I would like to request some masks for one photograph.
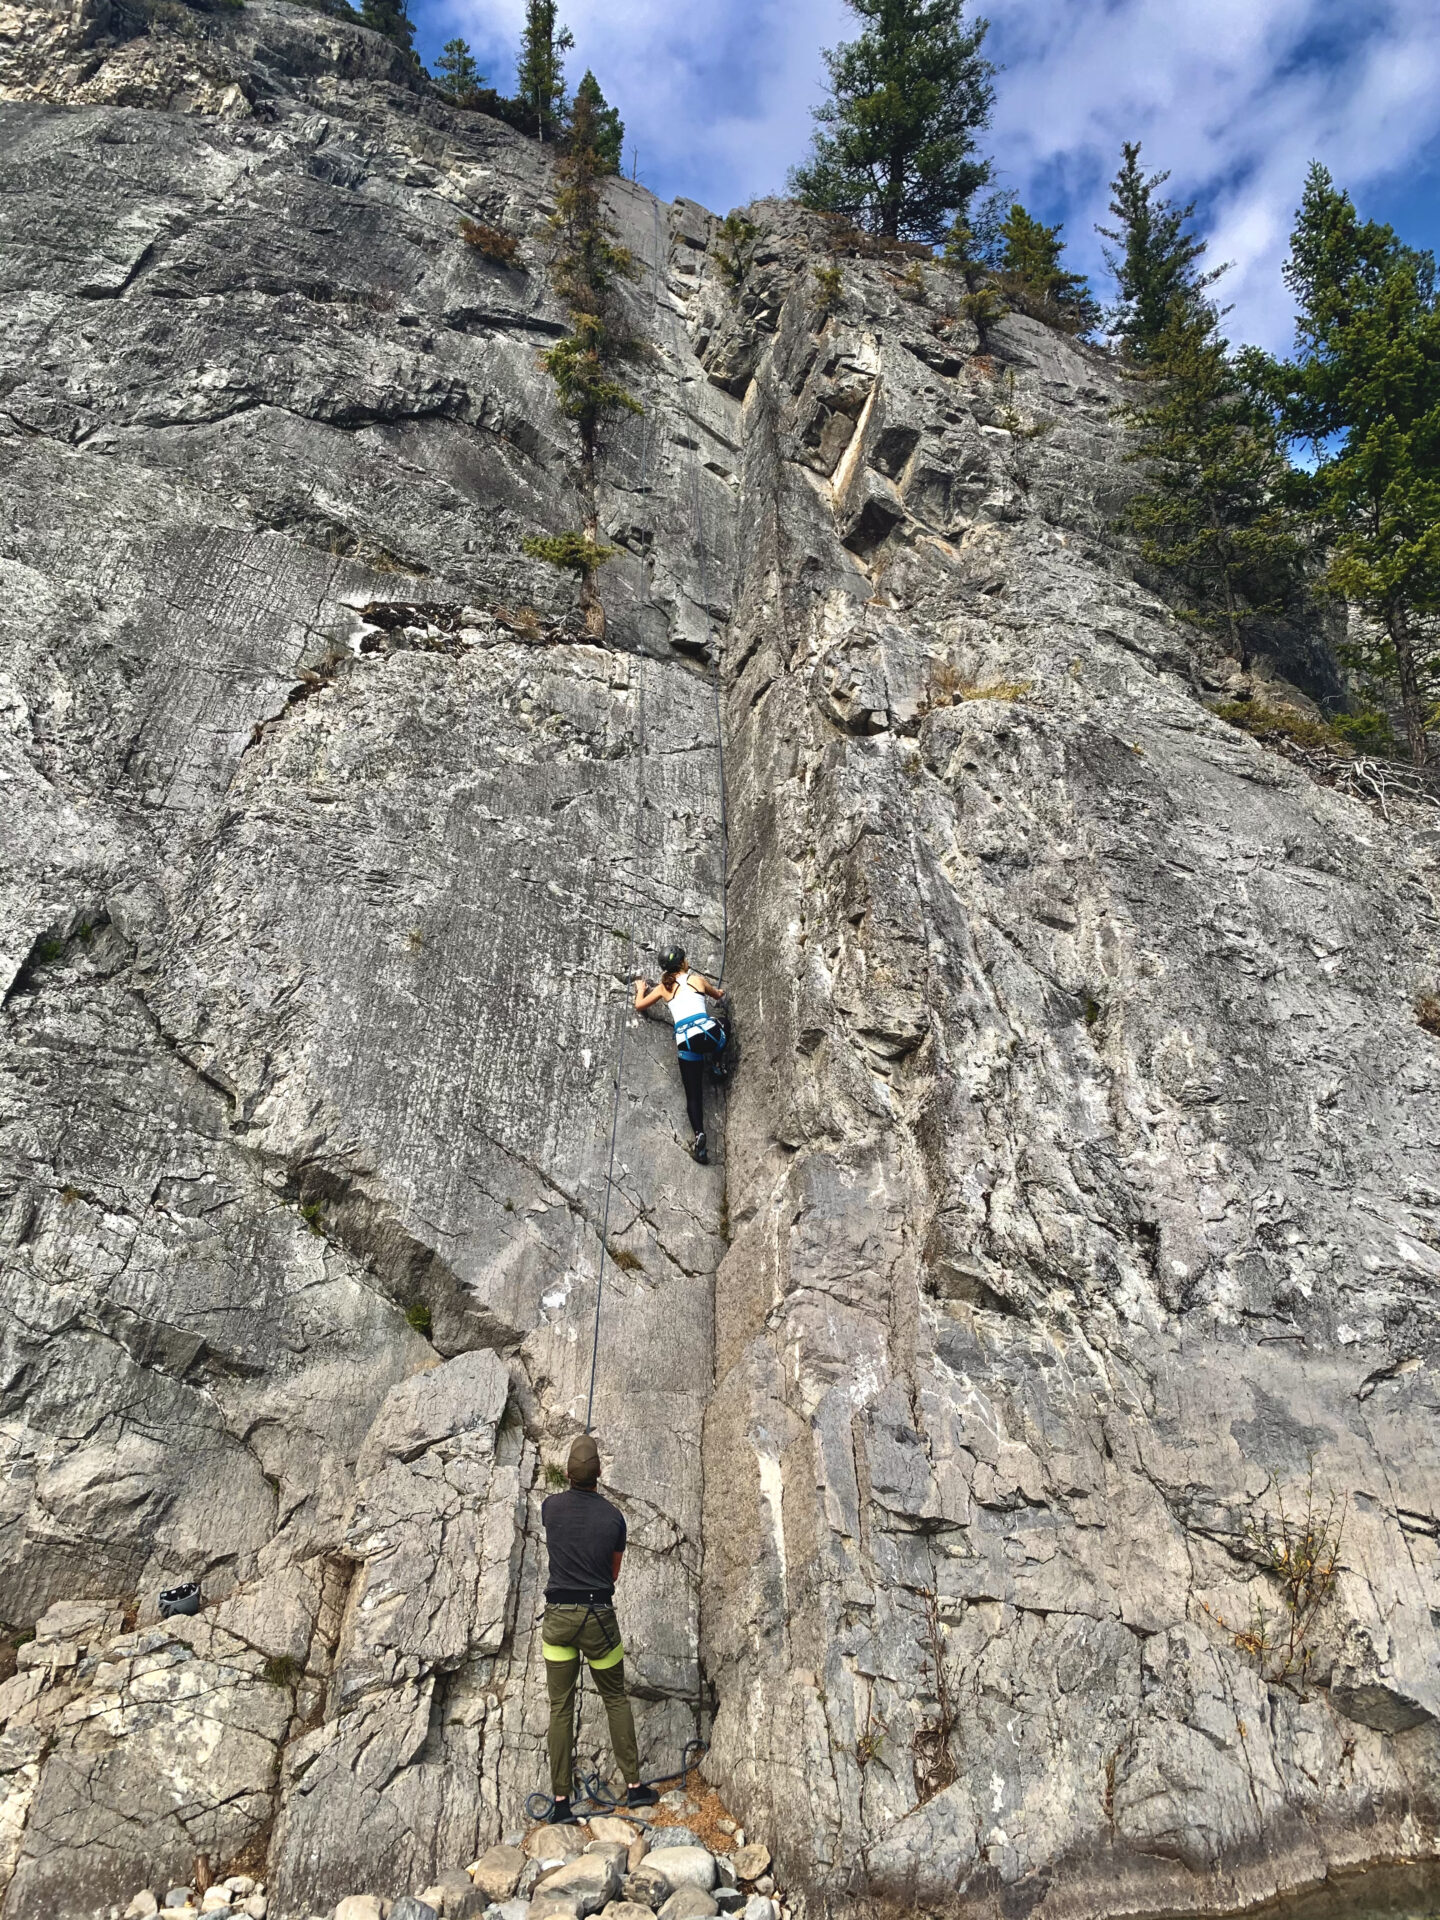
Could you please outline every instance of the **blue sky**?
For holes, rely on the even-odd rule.
[[[1367,216],[1389,219],[1410,242],[1440,249],[1440,7],[1435,0],[991,0],[989,52],[1003,68],[988,148],[1004,180],[1040,218],[1064,221],[1075,265],[1105,281],[1094,224],[1103,214],[1122,139],[1139,137],[1149,166],[1172,170],[1169,191],[1198,201],[1213,260],[1235,263],[1219,290],[1232,306],[1231,335],[1281,350],[1290,343],[1290,311],[1279,272],[1307,161],[1322,158]],[[636,149],[640,179],[666,198],[684,194],[720,211],[782,187],[787,167],[803,155],[822,75],[819,48],[854,33],[854,17],[835,0],[562,0],[561,16],[576,34],[570,79],[591,65],[627,124],[626,169]],[[491,84],[510,89],[525,0],[413,0],[420,53],[429,62],[453,33],[468,38]]]

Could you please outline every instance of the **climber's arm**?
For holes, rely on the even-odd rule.
[[[643,977],[636,981],[634,1003],[634,1010],[641,1013],[661,1001],[668,999],[662,983],[652,987]]]

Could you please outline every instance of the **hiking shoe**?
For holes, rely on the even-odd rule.
[[[660,1795],[652,1788],[644,1784],[628,1787],[625,1804],[629,1808],[637,1808],[658,1805]]]
[[[696,1162],[703,1165],[708,1164],[708,1157],[706,1136],[703,1131],[696,1134],[693,1149],[693,1154]]]
[[[574,1811],[568,1798],[556,1797],[552,1803],[551,1810],[542,1824],[579,1824],[578,1817]]]

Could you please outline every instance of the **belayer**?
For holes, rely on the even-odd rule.
[[[546,1497],[541,1508],[549,1561],[541,1639],[550,1708],[548,1747],[553,1803],[548,1823],[575,1824],[571,1802],[575,1699],[582,1652],[606,1711],[612,1747],[627,1784],[626,1806],[634,1808],[657,1805],[658,1792],[640,1783],[636,1734],[624,1678],[623,1645],[612,1600],[626,1542],[626,1521],[618,1509],[597,1492],[601,1460],[595,1440],[588,1433],[574,1441],[567,1461],[568,1490]]]
[[[662,978],[654,987],[643,977],[636,982],[634,1008],[641,1013],[661,1002],[667,1003],[674,1028],[680,1072],[684,1088],[690,1125],[694,1134],[693,1154],[699,1164],[709,1163],[703,1112],[703,1080],[707,1063],[716,1079],[723,1074],[723,1051],[727,1043],[725,1027],[707,1010],[707,998],[721,1004],[725,999],[724,989],[687,968],[684,949],[674,944],[657,955]]]

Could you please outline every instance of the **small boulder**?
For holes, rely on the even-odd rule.
[[[222,1883],[207,1889],[202,1896],[201,1905],[201,1913],[208,1913],[220,1908],[229,1908],[233,1902],[229,1888]]]
[[[651,1870],[663,1876],[673,1892],[684,1886],[696,1886],[708,1893],[713,1889],[717,1873],[715,1860],[708,1850],[698,1845],[678,1845],[667,1847],[653,1847],[641,1871]]]
[[[136,1894],[124,1911],[124,1920],[147,1920],[158,1912],[159,1903],[155,1894],[147,1889]]]
[[[530,1913],[530,1906],[528,1900],[513,1898],[507,1901],[493,1905],[488,1909],[489,1920],[527,1920]]]
[[[748,1897],[741,1889],[729,1886],[718,1886],[712,1895],[722,1913],[735,1914],[742,1910]]]
[[[671,1895],[659,1910],[658,1920],[708,1920],[719,1912],[718,1906],[711,1894],[697,1886],[687,1885],[680,1888]]]
[[[748,1899],[744,1908],[742,1920],[778,1920],[777,1910],[774,1901],[763,1895],[755,1894]]]
[[[594,1839],[584,1848],[584,1855],[588,1858],[602,1857],[612,1861],[621,1877],[627,1871],[628,1853],[628,1844],[602,1839]]]
[[[438,1910],[429,1903],[414,1896],[406,1895],[395,1900],[390,1908],[388,1920],[439,1920]]]
[[[162,1903],[165,1908],[172,1909],[184,1908],[193,1906],[194,1900],[192,1891],[189,1887],[179,1886],[168,1890]]]
[[[595,1854],[581,1854],[546,1874],[537,1885],[532,1901],[532,1910],[537,1909],[540,1901],[554,1894],[576,1898],[582,1915],[597,1913],[619,1894],[621,1874],[615,1859],[603,1851]]]
[[[754,1843],[737,1848],[731,1855],[731,1864],[739,1882],[754,1881],[767,1872],[771,1864],[771,1856],[764,1844]]]
[[[597,1816],[588,1823],[592,1840],[618,1843],[627,1848],[638,1839],[638,1829],[627,1821],[611,1816]]]
[[[622,1899],[610,1903],[601,1913],[598,1920],[653,1920],[652,1910],[648,1907]]]
[[[501,1845],[492,1847],[473,1864],[469,1871],[470,1880],[491,1902],[500,1903],[510,1899],[514,1894],[527,1858],[520,1848]]]
[[[634,1872],[639,1866],[649,1852],[649,1840],[647,1836],[641,1835],[632,1842],[627,1853],[627,1871]]]
[[[544,1825],[530,1833],[523,1842],[523,1851],[532,1859],[546,1861],[564,1861],[582,1853],[586,1842],[576,1826]]]
[[[380,1900],[372,1895],[353,1895],[341,1900],[334,1910],[333,1920],[382,1920]]]
[[[246,1875],[235,1875],[227,1878],[222,1884],[234,1899],[242,1900],[256,1891],[257,1884],[253,1877]]]
[[[548,1893],[538,1889],[527,1910],[530,1920],[583,1920],[584,1913],[580,1896],[572,1892],[557,1889]]]
[[[266,1920],[268,1902],[265,1894],[258,1892],[250,1894],[242,1903],[241,1911],[247,1916],[247,1920]]]
[[[622,1885],[622,1893],[626,1902],[643,1906],[653,1911],[663,1904],[671,1892],[670,1884],[664,1875],[649,1865],[648,1861],[627,1876]]]
[[[659,1849],[680,1846],[694,1847],[700,1844],[697,1835],[689,1828],[682,1825],[653,1828],[650,1835],[650,1844],[653,1849]]]

